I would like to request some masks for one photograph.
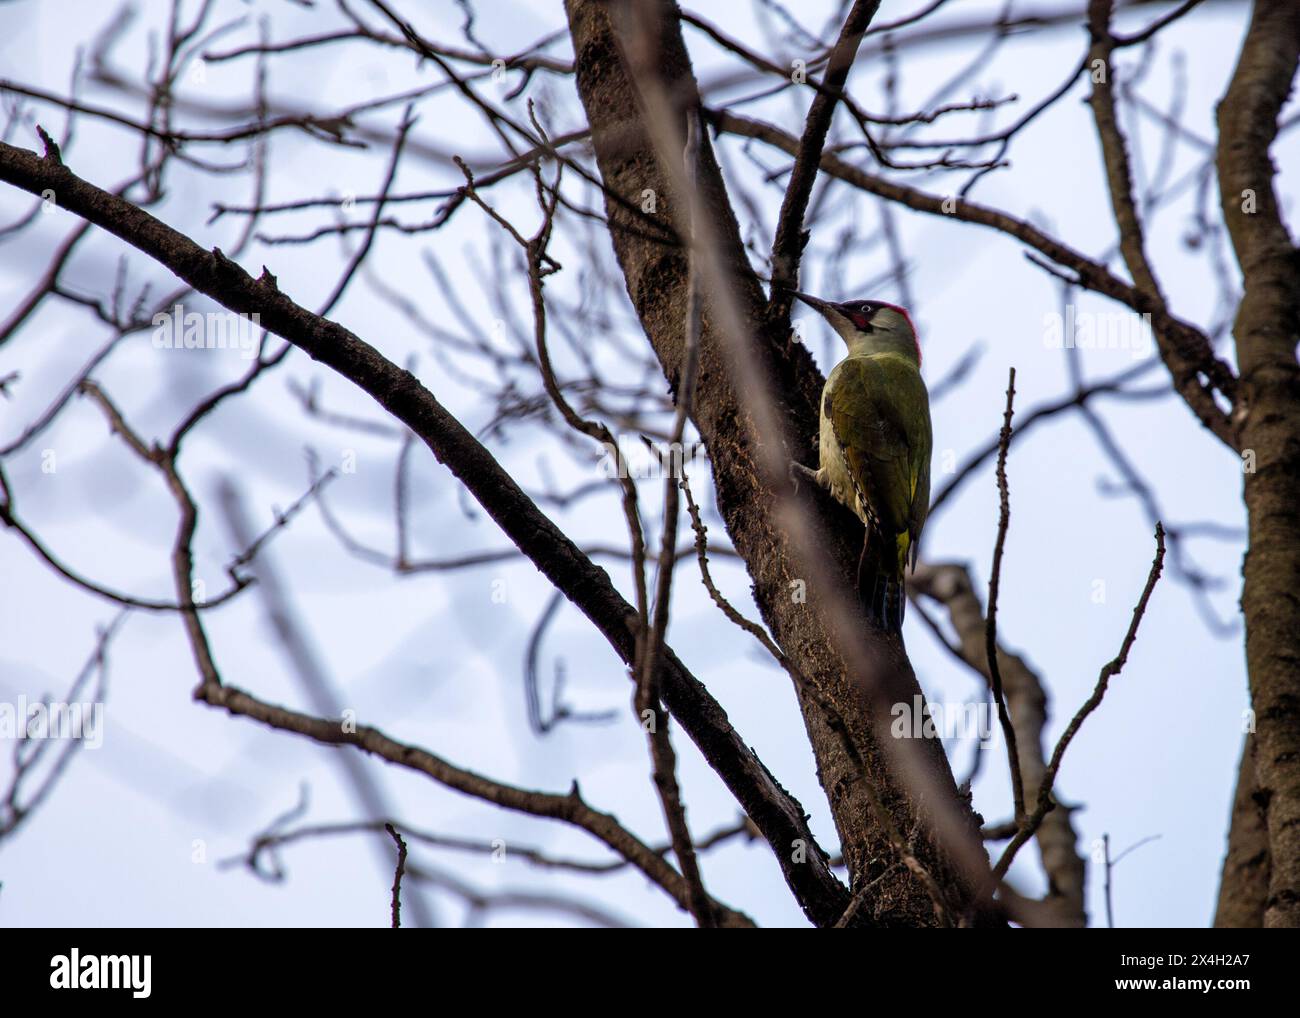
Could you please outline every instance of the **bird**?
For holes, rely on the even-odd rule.
[[[809,476],[862,521],[865,531],[857,578],[859,596],[869,618],[881,629],[900,632],[905,610],[904,576],[908,565],[914,566],[929,507],[932,430],[928,391],[921,375],[921,351],[915,327],[906,308],[880,300],[854,300],[836,303],[793,290],[792,295],[818,312],[844,341],[848,351],[827,376],[820,400],[819,468],[815,471],[795,462],[790,469]]]

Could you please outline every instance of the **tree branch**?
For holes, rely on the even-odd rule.
[[[772,283],[769,306],[780,323],[788,324],[791,298],[787,291],[797,288],[799,262],[807,238],[803,228],[804,216],[820,164],[823,147],[833,118],[838,93],[843,89],[864,33],[880,7],[880,0],[855,0],[830,56],[823,82],[823,90],[819,90],[811,103],[781,208],[771,255]]]

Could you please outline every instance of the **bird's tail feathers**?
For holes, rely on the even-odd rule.
[[[890,555],[878,555],[873,550],[880,545],[868,534],[865,539],[858,570],[858,590],[862,609],[874,625],[887,632],[901,632],[905,614],[906,596],[903,575]]]

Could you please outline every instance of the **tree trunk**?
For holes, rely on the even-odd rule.
[[[747,565],[764,621],[793,663],[819,690],[828,691],[851,742],[863,750],[866,774],[856,765],[838,721],[798,687],[806,726],[856,892],[872,883],[866,905],[855,914],[860,923],[896,926],[934,926],[937,911],[921,881],[899,863],[895,845],[871,813],[870,790],[875,788],[897,831],[910,840],[917,859],[933,874],[954,909],[966,909],[974,898],[970,878],[961,876],[933,833],[931,819],[937,811],[959,816],[968,852],[977,836],[978,820],[958,795],[939,740],[914,740],[922,768],[945,802],[928,802],[925,812],[900,778],[895,757],[881,741],[879,722],[892,702],[910,703],[921,691],[900,643],[871,630],[867,637],[874,659],[882,665],[868,697],[865,676],[850,675],[829,634],[823,607],[831,595],[808,581],[806,600],[798,596],[801,572],[775,508],[776,492],[764,481],[759,450],[763,439],[737,389],[719,327],[716,295],[707,295],[693,420],[709,452],[720,508],[732,542]],[[615,22],[618,6],[590,0],[567,0],[578,89],[591,126],[594,149],[604,183],[611,238],[633,305],[671,385],[678,379],[683,356],[688,260],[679,239],[685,201],[659,162],[640,91],[625,65]],[[806,349],[785,337],[765,334],[766,298],[747,260],[721,175],[706,136],[701,143],[695,177],[701,204],[717,235],[719,255],[749,329],[745,348],[760,362],[797,446],[789,456],[812,463],[822,378]],[[673,3],[659,4],[653,63],[678,116],[698,106],[699,96]],[[845,589],[851,589],[862,538],[860,524],[831,501],[808,502]],[[657,213],[648,217],[640,213],[646,192],[653,192]]]
[[[1227,851],[1224,860],[1214,926],[1221,928],[1257,928],[1262,926],[1268,894],[1270,867],[1268,835],[1256,797],[1255,766],[1255,738],[1249,734],[1244,741],[1232,813]]]
[[[1244,496],[1249,519],[1242,605],[1245,618],[1248,673],[1256,724],[1255,797],[1262,810],[1271,861],[1268,897],[1263,916],[1264,926],[1300,927],[1300,370],[1294,353],[1300,334],[1300,257],[1283,223],[1272,179],[1275,171],[1268,151],[1277,133],[1277,120],[1300,62],[1300,13],[1293,0],[1258,0],[1229,89],[1219,108],[1218,172],[1223,212],[1243,275],[1244,292],[1234,325],[1240,379],[1237,418],[1244,465]]]

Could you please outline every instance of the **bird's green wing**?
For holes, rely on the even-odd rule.
[[[919,549],[919,538],[927,517],[930,503],[931,438],[927,405],[926,426],[924,440],[924,447],[919,456],[919,466],[915,464],[916,470],[916,481],[909,518],[909,549],[911,565],[915,566]]]

